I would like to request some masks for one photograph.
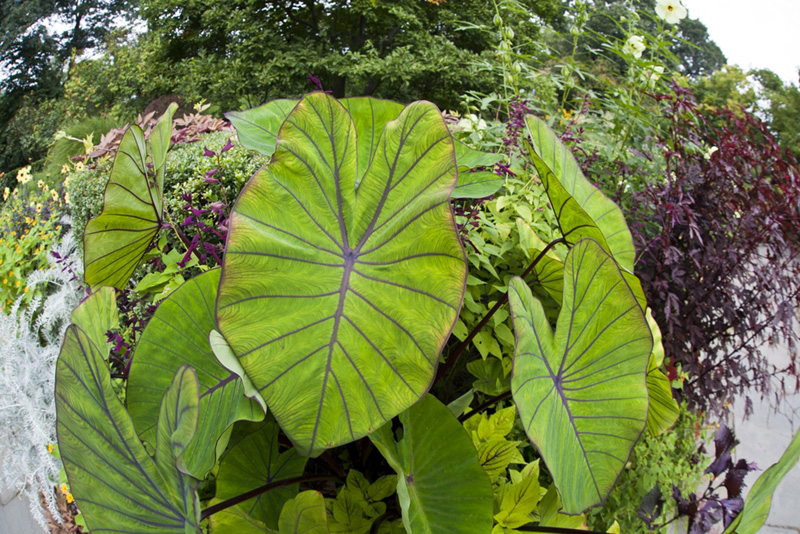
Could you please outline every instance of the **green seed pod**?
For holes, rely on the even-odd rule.
[[[508,27],[503,27],[502,32],[503,37],[509,40],[513,39],[514,35],[514,32],[512,28]]]
[[[499,14],[495,14],[493,20],[494,24],[498,27],[502,27],[503,23],[503,19],[502,18]]]

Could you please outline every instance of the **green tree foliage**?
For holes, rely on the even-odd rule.
[[[654,35],[658,32],[658,21],[655,17],[656,0],[634,0],[632,3],[637,12],[633,13],[625,0],[593,0],[593,8],[586,24],[587,34],[581,38],[589,57],[594,58],[600,50],[601,41],[591,33],[623,40],[626,39],[625,26],[627,19],[638,18],[643,28]],[[726,59],[721,50],[710,38],[706,27],[701,21],[687,17],[677,25],[676,43],[670,48],[675,58],[675,65],[670,65],[689,77],[694,78],[714,72],[726,63]]]
[[[468,66],[484,53],[490,53],[497,36],[478,27],[496,14],[493,4],[480,0],[423,2],[415,0],[374,1],[356,0],[325,2],[310,0],[304,2],[280,0],[217,2],[206,0],[187,4],[173,0],[144,0],[141,13],[153,35],[160,39],[160,61],[186,69],[188,87],[174,87],[188,98],[203,96],[216,103],[234,106],[246,97],[245,105],[254,106],[275,96],[299,95],[310,89],[307,78],[310,73],[319,77],[324,87],[338,97],[349,95],[372,95],[406,101],[423,98],[435,101],[443,107],[455,107],[464,90],[480,88],[492,90],[492,79]],[[510,22],[518,33],[535,39],[542,21],[556,21],[562,10],[561,2],[554,0],[524,0],[525,11]],[[203,87],[195,87],[192,82],[203,80]]]
[[[790,151],[796,158],[800,158],[800,89],[797,85],[784,83],[776,73],[766,69],[760,69],[751,73],[762,86],[761,98],[767,100],[767,121],[782,146]]]

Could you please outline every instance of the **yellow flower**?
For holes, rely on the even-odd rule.
[[[17,179],[20,183],[24,184],[32,179],[30,172],[31,166],[29,165],[18,170],[17,175]]]
[[[21,283],[18,279],[15,283],[15,287],[20,287]]]
[[[8,198],[10,194],[10,191],[8,187],[5,187],[3,195],[3,199],[5,202]]]
[[[65,192],[64,200],[67,205],[71,204],[70,203],[69,198],[69,193],[67,192]]]
[[[57,201],[58,199],[58,195],[57,191],[53,190],[50,190],[50,195],[52,199],[52,201]]]
[[[66,163],[62,165],[61,172],[63,174],[68,174],[69,172],[69,167]]]
[[[54,448],[52,444],[48,444],[47,447],[48,452],[51,453],[53,452]]]
[[[24,293],[28,293],[29,290],[27,286],[25,289],[24,287]]]
[[[36,205],[36,209],[37,213],[40,213],[43,207],[44,206],[40,203],[37,203]]]
[[[71,493],[67,493],[66,496],[66,501],[69,505],[70,504],[74,502],[74,499]]]
[[[84,167],[84,166],[83,162],[77,162],[75,165],[75,170],[78,171],[82,171]]]
[[[3,280],[3,285],[7,285],[8,280],[6,279]]]
[[[16,232],[14,231],[12,231],[11,234],[12,236],[16,236]]]
[[[68,488],[66,484],[64,483],[62,483],[61,486],[61,490],[64,494],[68,493]]]
[[[45,188],[46,186],[46,185],[42,180],[38,180],[37,185],[40,188]]]

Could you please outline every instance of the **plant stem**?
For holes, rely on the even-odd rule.
[[[479,406],[474,410],[470,412],[459,417],[458,420],[462,423],[474,415],[478,414],[494,404],[511,396],[512,394],[510,390],[501,394],[491,398]]]
[[[331,475],[306,475],[282,480],[269,483],[240,495],[226,500],[205,509],[201,513],[201,520],[205,519],[214,514],[220,511],[255,497],[270,490],[305,482],[329,480],[341,480],[340,477]]]
[[[451,369],[461,354],[466,349],[477,334],[488,322],[491,317],[508,301],[508,294],[504,293],[495,304],[465,339],[456,349],[454,353],[449,357],[444,366],[440,367],[435,379],[434,384],[444,377],[447,372]],[[521,276],[524,280],[552,247],[560,243],[565,243],[566,241],[563,237],[550,242],[539,254],[522,274]]]

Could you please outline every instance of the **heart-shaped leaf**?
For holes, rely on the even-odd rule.
[[[274,421],[265,422],[259,430],[251,433],[239,441],[222,459],[217,480],[217,490],[216,497],[223,500],[232,498],[264,485],[301,476],[304,470],[307,458],[298,455],[294,448],[279,453],[278,437],[280,429]],[[292,485],[270,490],[239,505],[251,517],[266,524],[269,528],[278,529],[280,513],[285,502],[297,495],[299,484]]]
[[[323,496],[319,492],[310,490],[300,493],[286,503],[281,511],[279,523],[279,534],[328,534],[327,514]]]
[[[162,221],[163,184],[166,156],[170,143],[172,116],[178,105],[172,104],[162,116],[147,140],[139,126],[131,125],[122,138],[105,192],[103,210],[99,216],[89,221],[84,234],[84,269],[86,282],[92,286],[109,286],[122,289],[159,231]]]
[[[108,355],[108,343],[106,333],[119,325],[119,320],[114,288],[109,287],[102,287],[93,293],[71,313],[71,322],[81,328],[102,354]]]
[[[586,179],[572,153],[557,137],[544,121],[534,116],[527,116],[525,121],[532,144],[526,143],[530,154],[554,209],[564,238],[572,245],[585,238],[593,239],[609,252],[622,267],[632,273],[635,257],[635,251],[632,238],[623,214],[619,207]]]
[[[194,434],[197,421],[197,380],[193,370],[187,367],[181,367],[163,397],[157,429],[157,445],[155,459],[149,456],[137,436],[131,419],[113,390],[103,355],[84,331],[72,324],[67,331],[56,366],[56,403],[58,443],[71,490],[92,532],[113,531],[159,534],[173,531],[182,533],[199,532],[199,504],[195,491],[196,481],[178,470],[182,453]]]
[[[390,465],[397,473],[397,491],[402,511],[403,522],[408,534],[485,534],[492,529],[493,495],[488,476],[481,466],[470,436],[446,406],[431,395],[427,395],[419,402],[398,416],[403,427],[402,438],[396,442],[391,423],[384,425],[369,437]]]
[[[757,480],[749,493],[741,512],[726,530],[724,534],[757,534],[766,521],[769,513],[774,492],[785,476],[797,465],[800,458],[800,431],[798,431],[781,457],[779,461],[768,468]]]
[[[211,534],[261,534],[274,532],[274,530],[268,529],[264,523],[255,519],[246,513],[240,505],[236,505],[222,510],[209,516],[210,530]],[[214,499],[208,503],[212,506],[219,504],[221,499]]]
[[[281,125],[299,100],[279,99],[248,110],[226,112],[225,116],[235,128],[239,142],[248,149],[257,151],[266,156],[270,156],[274,153],[278,131]]]
[[[229,427],[237,420],[260,420],[265,413],[256,400],[246,397],[243,384],[238,375],[223,367],[215,356],[209,344],[209,333],[216,328],[213,309],[221,271],[214,269],[187,281],[162,302],[139,340],[131,365],[127,388],[127,406],[141,439],[153,443],[155,439],[156,409],[172,375],[182,365],[191,365],[198,373],[200,392],[199,421],[196,438],[189,446],[184,456],[187,472],[202,480],[216,461],[226,442],[218,442]]]
[[[357,130],[345,107],[323,92],[305,96],[282,126],[274,159],[247,183],[232,212],[217,308],[218,326],[285,432],[301,451],[311,455],[364,436],[419,400],[431,385],[442,348],[457,319],[466,282],[466,263],[448,200],[457,176],[452,140],[439,111],[430,103],[419,102],[406,107],[397,119],[386,123],[366,174],[359,169]],[[355,181],[364,176],[357,190]]]
[[[565,501],[563,506],[568,514],[576,514],[603,501],[614,485],[645,425],[648,399],[645,374],[652,347],[651,333],[641,309],[613,259],[593,240],[582,240],[572,248],[565,261],[563,301],[555,332],[551,330],[540,301],[532,297],[530,290],[521,278],[513,278],[509,286],[509,297],[517,341],[512,381],[512,393],[527,435],[537,447]]]

